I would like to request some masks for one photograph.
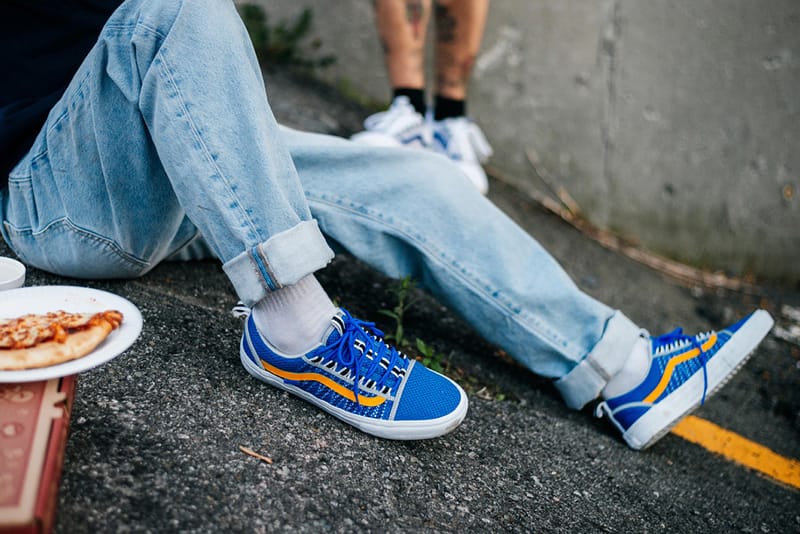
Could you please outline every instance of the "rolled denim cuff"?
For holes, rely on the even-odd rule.
[[[302,222],[295,226],[271,237],[266,241],[255,246],[223,264],[223,269],[231,281],[240,299],[248,306],[252,306],[270,292],[296,283],[302,278],[326,266],[335,255],[324,239],[316,221],[312,220]]]
[[[599,396],[602,390],[611,378],[620,371],[633,348],[635,342],[641,333],[641,329],[620,312],[616,311],[607,323],[605,331],[600,340],[586,357],[581,361],[568,373],[554,383],[569,408],[580,409],[588,403]]]

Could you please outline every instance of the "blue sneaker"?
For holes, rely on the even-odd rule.
[[[759,310],[720,332],[711,332],[690,336],[684,335],[680,328],[670,333],[657,337],[651,337],[651,368],[644,381],[627,393],[605,400],[598,405],[596,415],[601,418],[604,413],[619,430],[630,447],[637,450],[647,448],[663,436],[686,415],[700,405],[727,382],[746,361],[751,353],[770,330],[774,323],[769,313],[763,310]]]
[[[434,438],[450,432],[462,422],[467,412],[468,400],[464,391],[453,380],[432,371],[383,342],[383,333],[373,324],[353,318],[346,310],[340,309],[319,345],[303,355],[282,355],[260,335],[251,316],[247,320],[240,350],[241,361],[248,372],[260,380],[287,391],[323,409],[336,417],[369,434],[388,439],[408,440]]]

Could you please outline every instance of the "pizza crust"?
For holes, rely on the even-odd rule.
[[[110,315],[106,313],[95,315],[90,324],[78,330],[66,332],[65,339],[53,339],[49,341],[41,342],[31,347],[12,349],[0,349],[0,370],[19,370],[45,367],[62,363],[82,357],[93,351],[121,322],[122,316],[117,312],[110,312],[116,315]]]
[[[104,321],[96,325],[68,335],[69,342],[48,341],[26,349],[0,350],[0,369],[7,370],[17,370],[50,366],[79,358],[93,351],[108,335],[111,331],[111,325]]]

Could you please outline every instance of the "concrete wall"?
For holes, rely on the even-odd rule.
[[[647,249],[693,264],[738,275],[749,273],[795,283],[800,279],[800,37],[800,1],[789,0],[493,0],[482,50],[478,58],[471,86],[470,113],[480,123],[496,149],[492,164],[522,188],[545,190],[526,157],[527,149],[536,150],[548,172],[575,198],[589,221],[635,240]],[[314,8],[314,33],[323,43],[322,52],[336,54],[338,63],[320,74],[324,79],[368,99],[387,101],[389,92],[373,20],[372,2],[365,0],[260,0],[273,20],[293,17],[304,7]]]

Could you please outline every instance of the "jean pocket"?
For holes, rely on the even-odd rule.
[[[76,225],[65,216],[51,221],[43,228],[18,227],[8,220],[4,221],[4,235],[10,247],[25,263],[36,268],[64,276],[87,279],[130,278],[141,276],[151,269],[152,265],[127,253],[112,240]]]

